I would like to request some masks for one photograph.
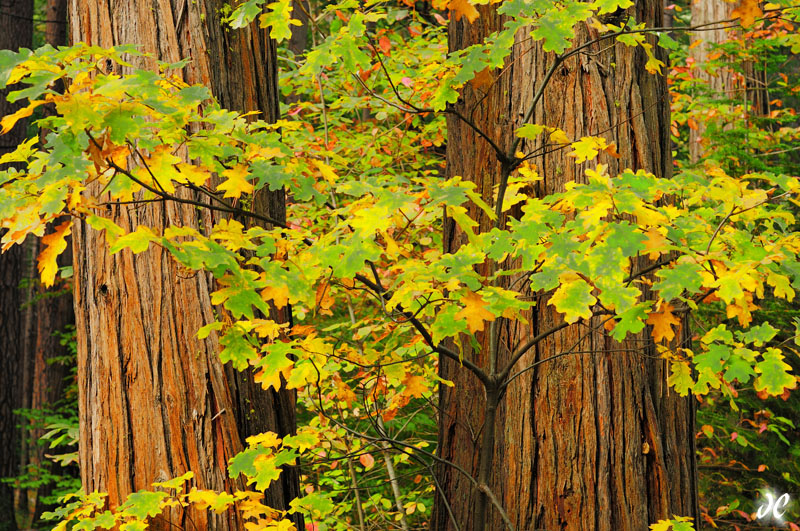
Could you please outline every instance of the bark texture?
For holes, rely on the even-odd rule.
[[[572,353],[544,363],[513,380],[497,411],[495,449],[488,483],[517,530],[577,530],[640,531],[659,518],[696,514],[695,504],[693,412],[690,401],[667,389],[665,363],[646,356],[655,355],[652,340],[644,333],[619,345],[605,333],[599,318],[586,324],[569,326],[540,343],[520,360],[511,374],[539,361],[567,352]],[[612,176],[623,168],[646,169],[663,178],[670,178],[669,107],[665,78],[646,73],[643,51],[603,42],[589,48],[595,55],[578,55],[567,60],[555,72],[531,121],[563,129],[571,139],[596,134],[616,143],[622,158],[600,157]],[[529,33],[521,31],[503,74],[489,90],[467,86],[456,107],[468,116],[474,110],[473,121],[506,151],[554,57],[528,40]],[[441,386],[440,456],[477,477],[486,396],[478,380],[450,359],[441,358],[440,376],[456,383],[453,388]],[[491,146],[455,116],[448,116],[447,176],[460,175],[476,183],[485,200],[491,203],[502,169]],[[452,466],[438,465],[437,478],[441,488],[434,507],[432,530],[455,530],[445,505],[447,500],[460,530],[474,529],[478,494],[468,479]],[[544,178],[532,193],[539,197],[562,190],[566,182],[585,182],[584,165],[576,165],[567,150],[528,141],[521,151],[528,153],[540,148],[543,155],[532,160]],[[528,325],[505,321],[499,327],[498,368],[506,364],[515,346],[563,322],[545,297],[537,299]],[[451,51],[474,44],[501,27],[503,20],[489,7],[480,7],[480,17],[472,24],[451,20],[449,30]],[[660,0],[639,0],[631,13],[651,26],[661,24],[662,10]],[[454,253],[467,239],[451,220],[445,220],[444,250]],[[480,349],[476,352],[463,340],[464,356],[487,368],[488,334],[479,335]],[[576,46],[598,37],[595,30],[584,25],[576,27]],[[499,530],[506,528],[497,510],[490,508],[486,529]],[[474,207],[470,213],[484,231],[492,227],[487,217]]]
[[[17,245],[0,255],[0,449],[0,477],[15,477],[19,472],[19,451],[21,446],[20,431],[16,428],[19,420],[14,414],[14,410],[22,407],[25,351],[25,313],[21,306],[26,297],[25,289],[20,288],[20,283],[28,269],[26,265],[26,246]],[[15,504],[14,489],[9,485],[0,483],[0,530],[5,531],[17,529],[15,514]]]
[[[12,477],[19,474],[22,442],[18,425],[20,421],[12,411],[28,405],[27,394],[29,390],[31,363],[28,347],[30,343],[30,311],[21,307],[29,298],[30,288],[21,286],[22,280],[30,278],[30,245],[16,245],[0,255],[0,477]],[[17,51],[21,48],[30,48],[32,44],[32,32],[33,0],[0,0],[0,48]],[[15,505],[24,503],[9,485],[0,482],[0,531],[17,529]],[[0,156],[15,149],[26,137],[28,120],[21,120],[11,131],[0,137]],[[0,118],[17,111],[21,107],[21,103],[7,103],[6,96],[13,88],[0,91]]]
[[[244,486],[240,480],[229,480],[226,468],[229,459],[241,449],[245,436],[270,429],[284,435],[294,430],[294,394],[267,392],[252,382],[251,376],[223,366],[218,359],[219,345],[216,335],[200,341],[195,336],[197,329],[215,319],[209,293],[214,290],[210,276],[183,273],[167,253],[156,248],[136,256],[126,252],[109,257],[103,236],[82,223],[76,223],[73,242],[76,278],[75,304],[78,333],[79,406],[81,415],[80,454],[83,488],[108,492],[111,505],[119,504],[130,492],[193,470],[197,488],[233,491]],[[71,0],[69,13],[72,40],[103,46],[134,43],[161,60],[172,62],[188,56],[193,60],[183,71],[186,82],[207,84],[224,107],[242,111],[260,111],[266,120],[276,120],[278,112],[275,46],[264,31],[253,27],[233,32],[225,31],[219,21],[223,0],[160,0],[153,2],[115,2],[111,0]],[[168,225],[200,226],[196,209],[184,205],[155,205],[115,208],[107,213],[127,231],[142,223],[159,231]],[[237,515],[175,510],[152,522],[151,529],[239,529],[242,525]],[[296,470],[287,470],[267,493],[267,504],[284,509],[299,490]],[[257,207],[278,219],[284,217],[283,193],[270,193],[256,199]],[[201,226],[210,227],[211,215],[204,212]]]
[[[694,68],[695,75],[705,83],[705,90],[719,98],[728,99],[736,99],[743,88],[740,78],[729,68],[722,67],[716,70],[713,75],[700,68]],[[698,25],[729,20],[736,4],[728,3],[723,0],[694,0],[691,4],[691,17],[692,25]],[[723,43],[731,37],[731,29],[716,29],[691,34],[692,47],[688,50],[695,65],[702,65],[706,63],[715,46]],[[690,160],[695,163],[702,157],[704,149],[701,141],[706,130],[704,117],[697,121],[697,127],[689,130],[689,146]]]

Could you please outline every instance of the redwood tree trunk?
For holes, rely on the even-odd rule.
[[[29,299],[30,287],[21,284],[24,279],[30,279],[30,244],[15,246],[0,255],[0,478],[13,477],[20,473],[20,452],[22,444],[18,427],[20,420],[12,413],[16,409],[28,406],[26,398],[31,373],[30,340],[30,311],[23,308],[23,304]],[[32,34],[33,0],[0,0],[0,49],[18,50],[32,45]],[[16,529],[14,489],[6,483],[0,483],[0,531]],[[15,149],[18,144],[26,139],[27,120],[22,120],[8,133],[0,137],[0,156]],[[10,87],[0,92],[0,117],[13,113],[21,107],[19,103],[10,104],[6,100],[6,94],[15,89]]]
[[[166,251],[154,248],[135,256],[127,252],[109,257],[103,235],[77,222],[73,238],[78,346],[81,475],[85,491],[108,491],[110,505],[117,505],[132,491],[150,487],[150,483],[194,471],[197,488],[230,491],[243,488],[243,481],[229,479],[226,468],[229,459],[242,449],[244,437],[267,429],[286,435],[294,430],[294,394],[266,392],[247,374],[238,373],[220,363],[218,337],[197,340],[196,330],[215,319],[209,293],[215,289],[208,274],[185,275]],[[224,31],[219,18],[223,0],[136,2],[116,2],[109,0],[71,0],[69,13],[72,40],[104,46],[132,43],[170,63],[189,56],[193,60],[183,71],[186,82],[207,84],[224,107],[242,111],[261,111],[263,119],[276,120],[278,112],[275,48],[265,31],[252,27],[232,32]],[[141,223],[160,231],[168,224],[199,226],[197,213],[192,206],[171,204],[113,208],[109,213],[117,224],[130,231]],[[177,508],[151,523],[152,529],[239,529],[242,524],[234,513],[218,515]],[[287,470],[267,493],[267,504],[284,509],[299,490],[296,470]],[[256,200],[272,216],[283,217],[283,194],[271,192]],[[211,226],[210,214],[204,213],[203,226]]]
[[[495,443],[488,484],[517,530],[601,530],[640,531],[656,520],[677,514],[695,516],[694,439],[692,402],[667,389],[664,361],[656,359],[652,340],[644,333],[619,345],[604,332],[600,319],[567,327],[528,352],[511,373],[571,349],[574,353],[544,363],[515,379],[498,405],[495,426],[484,426],[485,393],[479,381],[450,359],[440,358],[440,376],[455,383],[455,387],[440,386],[440,456],[477,477],[484,430],[495,429]],[[563,129],[571,139],[595,134],[617,143],[620,159],[600,155],[612,175],[625,168],[644,169],[669,179],[672,165],[669,138],[669,103],[664,77],[647,74],[642,50],[604,42],[590,48],[597,56],[576,55],[557,68],[531,121]],[[505,71],[473,114],[473,121],[507,152],[536,91],[554,59],[521,31]],[[502,170],[490,145],[452,114],[448,118],[447,177],[460,175],[474,182],[490,204]],[[436,474],[439,485],[432,521],[432,530],[454,529],[453,518],[462,530],[481,528],[475,521],[481,505],[477,490],[456,468],[440,463]],[[563,322],[544,297],[538,299],[530,317],[531,326],[505,320],[498,326],[498,368],[508,362],[509,354],[519,343]],[[566,182],[585,182],[585,164],[577,165],[566,149],[550,149],[548,153],[532,160],[543,178],[532,192],[540,197],[562,190]],[[502,25],[503,19],[486,5],[474,24],[451,20],[449,30],[451,51],[479,42]],[[635,17],[653,27],[662,21],[661,0],[636,1]],[[445,220],[444,250],[454,253],[467,239],[452,220]],[[488,334],[478,335],[478,352],[463,340],[464,356],[487,368]],[[468,115],[487,89],[467,85],[456,108]],[[505,529],[499,512],[490,505],[485,530]],[[579,45],[598,36],[595,29],[579,24],[574,45]],[[470,214],[485,232],[492,224],[474,205]],[[539,141],[522,145],[525,154],[543,146]],[[454,515],[450,518],[445,501]]]

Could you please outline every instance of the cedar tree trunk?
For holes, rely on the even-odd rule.
[[[440,358],[440,376],[455,383],[454,388],[440,386],[439,455],[477,477],[485,430],[494,430],[494,447],[487,484],[504,508],[516,530],[581,530],[642,531],[659,518],[697,514],[694,463],[693,409],[689,398],[681,398],[667,387],[665,362],[656,358],[652,340],[644,333],[619,345],[606,334],[599,318],[584,324],[571,325],[541,342],[518,362],[512,374],[538,361],[572,350],[572,354],[542,363],[514,380],[499,404],[493,426],[483,426],[487,394],[474,376],[449,359]],[[563,129],[571,139],[596,134],[616,143],[621,159],[600,155],[612,175],[625,168],[645,169],[667,179],[671,176],[668,96],[664,77],[646,73],[644,51],[606,41],[589,48],[597,55],[574,55],[556,70],[531,121]],[[474,122],[507,152],[553,57],[528,40],[528,31],[521,31],[503,74],[492,72],[497,82],[489,88],[467,85],[456,107],[468,116],[487,89],[488,94],[472,115]],[[490,145],[458,118],[448,115],[447,177],[459,175],[476,183],[485,200],[491,203],[502,169]],[[455,530],[444,500],[461,530],[484,529],[475,520],[482,502],[476,488],[453,466],[438,464],[437,477],[439,485],[430,528],[437,530]],[[498,367],[503,367],[516,345],[563,322],[545,297],[538,297],[528,325],[502,320],[498,326]],[[585,182],[584,165],[576,165],[568,150],[549,147],[533,162],[543,178],[530,193],[540,197],[562,190],[566,182]],[[480,6],[480,17],[473,23],[451,19],[449,29],[451,51],[474,44],[501,27],[503,20],[490,6]],[[638,0],[631,13],[652,27],[662,22],[661,0]],[[444,251],[455,252],[467,239],[452,220],[445,220]],[[477,352],[464,340],[464,357],[487,368],[488,334],[477,335],[481,347]],[[488,530],[506,529],[498,511],[490,503],[484,528]],[[579,45],[598,36],[595,29],[579,24],[574,45]],[[470,214],[484,231],[491,229],[491,222],[472,204]],[[519,146],[525,154],[542,147],[543,140]]]
[[[183,272],[167,252],[156,248],[135,256],[127,252],[109,257],[103,235],[78,222],[73,237],[75,272],[75,303],[78,340],[81,475],[85,491],[108,491],[110,505],[117,505],[130,493],[192,469],[197,488],[230,491],[243,488],[243,481],[228,478],[227,461],[242,449],[244,437],[270,429],[284,436],[294,430],[294,393],[264,391],[249,375],[221,365],[218,355],[220,348],[216,334],[200,341],[195,335],[198,328],[216,319],[209,295],[215,288],[209,274]],[[71,0],[69,10],[72,41],[104,46],[133,44],[169,63],[188,56],[193,60],[183,71],[186,82],[207,84],[223,107],[241,111],[261,111],[264,119],[275,121],[278,111],[275,46],[264,31],[253,26],[237,31],[224,31],[220,19],[223,0],[161,0],[154,2],[95,0]],[[141,224],[160,230],[169,225],[199,226],[195,208],[168,203],[110,209],[107,214],[128,231]],[[238,529],[242,526],[239,516],[231,513],[219,515],[177,508],[150,523],[152,529]],[[289,468],[267,492],[266,504],[284,510],[299,491],[297,471]],[[282,191],[256,197],[256,207],[278,219],[285,217]],[[208,212],[202,214],[205,228],[213,222]]]

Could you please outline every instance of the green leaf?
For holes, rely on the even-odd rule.
[[[128,516],[132,516],[142,521],[149,517],[153,517],[161,513],[162,509],[161,505],[161,501],[168,497],[168,493],[157,491],[156,492],[143,490],[130,494],[126,500],[120,508],[120,514]]]
[[[739,356],[734,354],[729,359],[726,365],[726,369],[722,377],[728,382],[731,383],[735,380],[742,384],[746,384],[755,374],[755,373],[752,363]]]
[[[229,17],[223,20],[223,21],[228,23],[233,29],[239,29],[244,27],[251,23],[262,11],[261,7],[265,0],[247,0],[240,3]]]
[[[318,491],[301,498],[295,498],[290,503],[292,513],[302,511],[311,513],[315,518],[319,519],[330,513],[334,510],[334,504],[326,495]]]
[[[762,347],[774,338],[779,331],[766,322],[765,322],[760,325],[751,327],[745,332],[737,332],[737,336],[746,343],[751,343],[757,347]]]
[[[431,327],[431,331],[434,344],[437,344],[445,339],[467,331],[467,323],[465,319],[459,319],[455,318],[455,314],[459,312],[460,308],[456,305],[450,304],[438,312],[434,321]]]
[[[702,285],[702,277],[700,273],[702,269],[698,264],[692,263],[679,263],[671,268],[659,270],[656,275],[662,279],[652,287],[658,291],[662,299],[669,301],[676,298],[686,291],[690,294],[697,293]]]
[[[687,363],[679,361],[673,361],[670,366],[670,374],[667,380],[668,385],[672,386],[678,393],[682,397],[687,396],[689,390],[693,389],[695,383],[694,382],[691,376],[691,368]]]
[[[571,323],[576,322],[579,318],[587,319],[592,316],[592,312],[591,307],[598,301],[592,294],[592,287],[582,279],[573,275],[567,274],[570,275],[566,280],[562,279],[562,283],[551,298],[549,304],[555,306],[556,310],[564,314],[566,322]]]
[[[617,341],[621,341],[626,337],[628,333],[639,333],[645,326],[645,321],[649,314],[649,309],[652,304],[651,300],[633,307],[622,313],[617,315],[617,319],[619,319],[610,335]]]
[[[761,375],[755,380],[754,386],[757,391],[764,391],[770,395],[774,396],[781,395],[785,389],[794,389],[797,384],[796,378],[791,373],[792,367],[784,362],[784,357],[780,350],[775,348],[770,348],[762,354],[762,360],[756,364],[755,371]]]
[[[112,255],[128,247],[135,255],[148,249],[150,242],[158,240],[158,238],[151,229],[143,225],[139,225],[135,231],[120,237],[111,245],[109,251]]]

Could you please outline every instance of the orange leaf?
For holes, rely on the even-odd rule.
[[[646,323],[653,326],[653,337],[655,342],[660,342],[664,339],[671,341],[675,336],[675,332],[672,327],[673,325],[679,328],[681,323],[679,318],[672,313],[673,307],[667,303],[661,303],[660,310],[650,313]]]
[[[287,305],[289,294],[289,289],[285,286],[280,286],[276,287],[268,286],[261,291],[260,295],[265,302],[271,300],[272,300],[277,309],[281,309]]]
[[[46,246],[39,255],[38,260],[38,270],[41,275],[42,282],[45,287],[49,287],[53,285],[56,273],[58,268],[56,260],[58,256],[66,249],[67,245],[65,238],[71,231],[71,221],[65,221],[55,229],[55,232],[47,235],[42,238],[42,244]]]
[[[480,16],[476,8],[466,0],[450,0],[448,7],[455,15],[455,20],[458,21],[464,15],[471,24],[473,22]]]
[[[475,76],[470,82],[474,88],[479,90],[486,89],[491,86],[494,81],[494,78],[491,73],[491,69],[488,67],[475,74]]]
[[[469,291],[468,294],[461,298],[461,303],[465,306],[462,310],[455,314],[455,318],[467,320],[469,331],[474,332],[484,330],[484,321],[493,321],[496,317],[485,309],[487,303],[483,300],[479,294]]]
[[[379,40],[379,46],[384,53],[384,54],[389,55],[389,51],[390,51],[392,46],[390,41],[384,34]]]
[[[329,284],[325,283],[321,283],[316,290],[316,306],[320,311],[320,315],[332,315],[330,309],[333,305],[335,301],[331,294],[331,289]],[[287,292],[288,294],[288,287]]]
[[[763,16],[763,13],[759,6],[759,0],[741,0],[738,7],[734,9],[731,13],[732,18],[736,18],[740,19],[741,25],[747,27],[751,26],[755,21],[755,19]]]
[[[621,156],[617,151],[617,147],[615,143],[611,143],[604,148],[604,151],[609,155],[613,157],[618,159],[622,157]]]
[[[650,228],[645,234],[647,238],[644,243],[648,252],[649,250],[648,258],[655,261],[665,250],[668,242],[664,236],[656,228]]]
[[[413,396],[411,397],[421,398],[423,394],[427,392],[428,388],[423,377],[416,375],[408,375],[402,383],[406,386],[404,393]]]

